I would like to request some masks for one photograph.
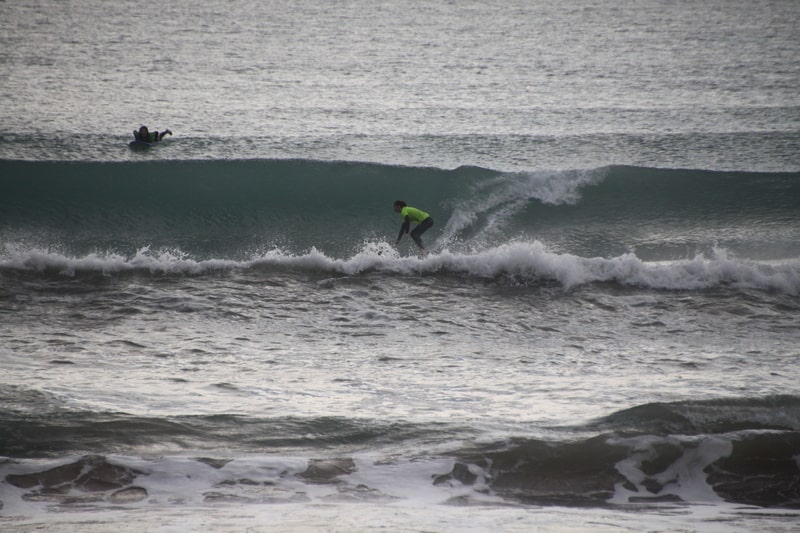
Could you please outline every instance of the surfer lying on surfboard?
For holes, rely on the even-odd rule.
[[[137,132],[135,129],[133,133],[136,140],[139,141],[150,142],[148,143],[156,142],[162,140],[164,136],[168,134],[171,136],[172,132],[168,129],[160,133],[157,131],[153,132],[149,132],[147,126],[142,125]]]
[[[398,244],[405,234],[409,234],[410,225],[412,221],[419,225],[410,233],[411,237],[422,251],[425,251],[420,236],[433,225],[433,219],[426,213],[416,208],[408,206],[405,202],[401,200],[394,201],[394,211],[400,213],[403,221],[396,244]]]

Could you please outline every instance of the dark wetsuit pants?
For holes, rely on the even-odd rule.
[[[424,248],[420,238],[421,235],[430,228],[432,227],[433,223],[432,217],[428,217],[423,221],[416,226],[410,233],[410,235],[412,238],[420,248]]]

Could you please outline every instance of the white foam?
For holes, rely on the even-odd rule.
[[[5,256],[0,258],[0,268],[39,271],[53,270],[62,275],[73,276],[79,272],[96,272],[111,275],[115,273],[138,270],[161,274],[175,273],[195,275],[213,271],[260,268],[286,268],[296,270],[321,271],[353,276],[376,271],[402,276],[440,273],[488,279],[500,279],[513,284],[533,284],[543,282],[557,282],[567,289],[594,283],[613,283],[662,290],[695,290],[729,286],[741,289],[754,289],[796,294],[800,291],[800,260],[777,262],[758,262],[731,257],[723,250],[715,250],[711,256],[700,255],[692,259],[672,261],[646,262],[631,253],[611,258],[596,257],[590,258],[551,251],[539,241],[509,243],[477,252],[457,252],[446,249],[423,257],[401,255],[396,248],[384,241],[364,243],[359,251],[347,258],[334,258],[315,248],[296,254],[277,249],[261,253],[245,261],[225,259],[194,259],[177,249],[155,250],[145,246],[129,257],[113,252],[88,254],[82,257],[70,257],[63,253],[7,246]]]
[[[289,503],[402,502],[421,505],[446,503],[450,499],[462,497],[484,502],[502,503],[502,499],[489,495],[483,472],[475,467],[478,477],[476,485],[464,485],[454,479],[451,483],[433,484],[431,472],[445,474],[453,469],[453,460],[445,458],[391,462],[382,461],[372,454],[350,460],[352,471],[333,472],[333,476],[307,480],[305,474],[315,460],[309,457],[265,456],[248,456],[222,461],[217,467],[195,457],[182,456],[140,457],[109,455],[108,462],[138,472],[130,485],[143,489],[147,496],[141,501],[128,503],[127,507],[151,507],[155,505],[203,505],[216,502],[263,504]],[[0,483],[0,493],[9,514],[31,515],[43,510],[49,502],[27,501],[23,496],[42,487],[28,489]],[[51,461],[20,460],[0,467],[2,474],[31,474],[78,461],[78,456]],[[108,505],[108,491],[97,491],[98,506]],[[85,489],[73,488],[76,495],[87,495]],[[330,459],[334,464],[341,459]]]
[[[697,437],[681,436],[658,437],[654,436],[642,436],[638,437],[611,439],[610,444],[627,446],[631,448],[631,454],[616,465],[617,470],[636,486],[636,490],[631,490],[621,483],[616,485],[616,491],[609,503],[622,504],[629,503],[630,498],[676,496],[685,502],[696,503],[705,502],[720,503],[724,500],[717,495],[707,481],[706,467],[731,453],[733,446],[728,438],[716,436],[701,436]],[[642,463],[657,458],[656,446],[664,444],[682,450],[682,454],[661,472],[648,476],[641,470]],[[662,485],[656,494],[643,485],[648,478]]]
[[[62,275],[73,276],[79,272],[96,272],[109,275],[115,273],[137,270],[143,270],[155,273],[178,273],[197,274],[210,270],[217,270],[235,267],[242,264],[236,261],[217,259],[199,261],[191,258],[179,249],[163,249],[153,252],[149,246],[142,247],[132,256],[126,256],[116,252],[93,252],[81,257],[71,257],[62,252],[43,250],[37,248],[27,249],[18,245],[6,244],[5,257],[0,257],[0,268],[39,271],[55,271]]]
[[[453,242],[461,232],[473,226],[479,218],[485,217],[486,221],[481,230],[481,240],[490,240],[502,230],[509,219],[529,204],[531,200],[537,200],[543,204],[556,205],[574,205],[580,200],[582,189],[588,185],[596,184],[604,180],[608,172],[607,167],[598,169],[563,171],[545,171],[505,174],[494,179],[482,182],[469,198],[454,205],[453,214],[446,223],[439,241],[447,244]]]

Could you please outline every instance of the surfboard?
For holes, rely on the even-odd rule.
[[[152,143],[145,141],[137,139],[138,140],[134,140],[129,143],[129,147],[133,149],[139,149],[152,147],[155,143]]]

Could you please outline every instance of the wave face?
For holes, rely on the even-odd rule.
[[[259,503],[278,494],[288,500],[306,492],[309,485],[329,486],[339,493],[361,490],[380,497],[401,492],[403,481],[422,480],[427,490],[456,491],[462,499],[488,497],[536,505],[596,506],[610,503],[727,502],[790,509],[800,509],[797,452],[800,441],[797,395],[648,404],[620,411],[581,427],[565,428],[571,433],[560,438],[515,437],[496,442],[461,443],[466,429],[446,423],[417,423],[334,417],[297,417],[257,418],[229,415],[166,417],[137,417],[121,413],[72,411],[48,403],[45,395],[29,395],[25,408],[0,411],[0,420],[9,431],[0,436],[0,454],[16,457],[67,457],[50,466],[16,463],[0,467],[8,484],[23,490],[30,501],[47,497],[54,502],[74,498],[76,489],[86,500],[115,502],[127,496],[142,500],[150,493],[170,491],[183,498],[207,501],[222,500]],[[368,450],[399,446],[419,450],[419,457],[411,456],[376,463]],[[170,450],[173,457],[150,459],[131,456],[156,445]],[[195,478],[191,488],[172,481],[169,486],[159,485],[159,480]],[[173,454],[218,453],[221,449],[236,456],[182,456]],[[337,447],[340,457],[324,457],[331,447]],[[259,485],[270,489],[264,493],[251,490]],[[759,482],[753,483],[754,468]],[[169,472],[165,479],[156,473]]]
[[[449,170],[359,163],[294,160],[250,160],[246,161],[163,161],[139,163],[0,162],[6,192],[0,199],[0,260],[5,267],[72,272],[82,270],[114,271],[136,269],[191,272],[230,267],[302,267],[352,274],[373,270],[412,273],[431,271],[486,276],[509,275],[525,280],[546,278],[570,285],[596,281],[630,281],[663,288],[696,288],[728,281],[793,291],[798,289],[797,260],[800,256],[800,173],[738,173],[625,167],[608,167],[584,170],[508,173],[472,167]],[[398,198],[431,212],[436,224],[424,237],[434,254],[418,262],[409,242],[393,247],[401,222],[390,206]]]

